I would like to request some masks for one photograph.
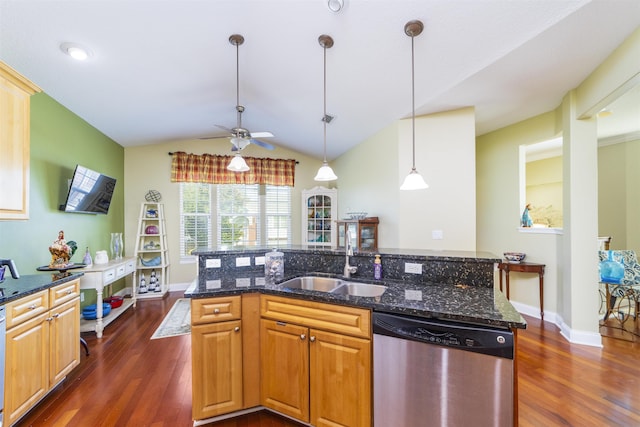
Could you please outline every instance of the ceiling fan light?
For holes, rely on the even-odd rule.
[[[241,154],[236,154],[227,167],[228,170],[235,172],[245,172],[250,170],[250,169],[245,160],[239,155]]]
[[[322,165],[319,169],[316,176],[314,178],[315,181],[332,181],[337,179],[337,177],[332,169],[325,160]]]
[[[424,189],[428,188],[428,185],[420,174],[419,174],[414,167],[409,174],[405,178],[402,185],[401,184],[400,190],[415,190]]]

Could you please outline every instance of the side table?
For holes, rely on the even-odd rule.
[[[545,264],[532,263],[528,262],[513,263],[505,262],[500,262],[498,266],[500,273],[500,289],[502,292],[502,273],[504,270],[506,279],[506,295],[509,300],[509,276],[510,272],[537,273],[539,276],[539,289],[540,307],[541,319],[544,320],[544,311],[543,307],[544,301],[543,296],[544,292],[543,288],[544,284],[544,278],[543,280]]]

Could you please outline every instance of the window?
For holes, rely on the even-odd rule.
[[[181,256],[188,257],[195,248],[218,246],[279,246],[291,243],[291,187],[284,186],[231,184],[218,185],[182,183],[180,191],[181,197]],[[215,217],[215,226],[212,224]]]
[[[181,257],[190,256],[192,251],[199,247],[211,247],[211,185],[207,184],[189,183],[181,183],[180,188],[180,253]]]

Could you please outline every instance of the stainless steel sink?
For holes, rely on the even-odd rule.
[[[384,294],[387,288],[386,286],[373,284],[351,282],[347,282],[341,279],[312,276],[305,276],[291,279],[281,283],[280,286],[284,288],[295,289],[308,290],[332,293],[338,295],[345,295],[363,297],[378,297]]]
[[[382,285],[360,283],[350,282],[343,282],[345,283],[332,291],[335,294],[355,296],[364,297],[380,297],[386,291],[387,287]]]
[[[304,277],[299,277],[291,279],[281,283],[280,286],[293,289],[313,290],[316,291],[329,292],[339,287],[344,282],[339,279],[311,276],[306,276]]]

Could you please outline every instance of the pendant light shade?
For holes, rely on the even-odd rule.
[[[322,119],[323,123],[324,133],[323,158],[323,163],[318,172],[314,178],[315,181],[332,181],[337,179],[337,177],[330,166],[328,164],[326,157],[326,128],[327,124],[330,120],[326,112],[326,49],[332,47],[334,43],[332,38],[327,35],[321,35],[318,39],[320,46],[323,47],[324,57],[324,81],[323,79],[324,95],[323,97],[324,101],[323,108],[324,114]]]
[[[239,153],[236,153],[234,157],[231,161],[227,167],[228,170],[235,172],[245,172],[250,170],[250,169],[246,162]]]
[[[411,37],[411,56],[412,78],[412,168],[400,188],[400,190],[415,190],[428,188],[428,186],[421,175],[417,172],[415,164],[415,76],[414,53],[414,37],[420,35],[425,27],[422,22],[418,20],[412,20],[407,23],[404,28],[405,34]]]
[[[324,161],[322,165],[319,169],[316,176],[314,178],[315,181],[329,181],[336,180],[337,178],[331,167],[330,167],[326,161]]]

